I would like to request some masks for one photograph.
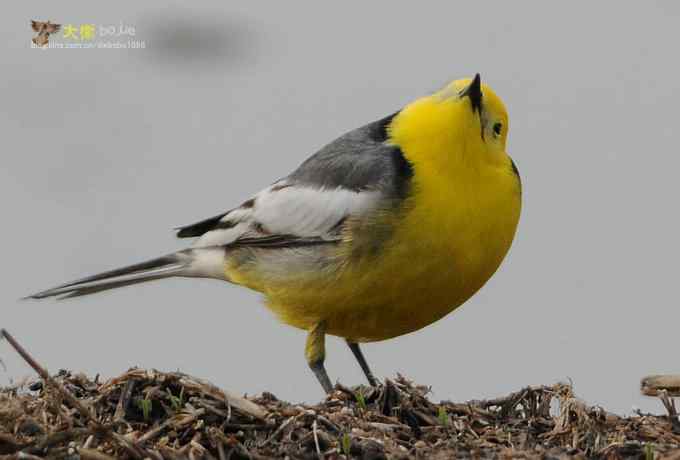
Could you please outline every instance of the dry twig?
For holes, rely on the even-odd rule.
[[[119,443],[134,459],[142,459],[144,456],[140,450],[126,439],[114,432],[110,427],[102,425],[95,419],[87,408],[80,403],[72,394],[50,376],[46,369],[39,364],[15,339],[5,328],[0,329],[0,338],[4,338],[27,363],[35,370],[45,383],[56,389],[60,394],[71,406],[75,408],[86,421],[90,423],[93,428],[96,432],[101,433]]]
[[[253,398],[236,397],[218,389],[213,385],[182,373],[140,369],[131,369],[103,384],[63,371],[26,391],[22,386],[0,389],[0,455],[35,459],[37,455],[55,459],[78,454],[82,459],[103,460],[136,456],[126,449],[126,444],[134,447],[138,459],[142,455],[153,460],[172,459],[220,460],[298,458],[504,458],[674,458],[680,451],[680,435],[673,426],[678,413],[668,392],[661,395],[670,417],[644,414],[623,418],[586,404],[575,397],[569,385],[527,387],[504,397],[484,401],[434,403],[428,399],[429,388],[416,385],[400,376],[376,388],[340,388],[317,405],[290,405],[269,393]],[[70,395],[86,410],[87,418],[69,399]]]

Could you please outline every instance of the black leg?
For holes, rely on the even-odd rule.
[[[326,393],[329,394],[333,391],[333,387],[324,366],[325,354],[325,339],[326,323],[323,321],[314,326],[308,333],[306,344],[305,353],[308,364]]]
[[[313,372],[326,393],[329,394],[333,391],[333,386],[331,382],[325,369],[323,361],[318,361],[309,363],[309,367]]]
[[[378,386],[379,382],[373,375],[363,354],[358,344],[354,342],[347,340],[346,342],[355,357],[356,358],[368,381],[371,386]]]

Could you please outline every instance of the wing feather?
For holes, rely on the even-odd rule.
[[[188,225],[176,228],[177,232],[176,236],[179,238],[183,238],[198,237],[215,228],[220,222],[220,220],[228,213],[221,213],[221,214],[202,220],[193,224]]]
[[[293,185],[284,188],[277,184],[257,194],[247,208],[241,207],[226,213],[214,226],[211,230],[204,233],[194,246],[199,247],[222,245],[256,245],[272,247],[281,247],[287,244],[293,245],[337,241],[337,225],[349,216],[360,216],[375,208],[381,200],[381,194],[377,191],[357,192],[340,188],[332,189],[317,189],[303,186]]]
[[[324,147],[308,159],[290,175],[258,193],[240,206],[229,211],[179,229],[178,237],[201,237],[195,242],[194,247],[237,245],[243,246],[280,247],[337,241],[342,225],[350,218],[365,216],[375,210],[400,204],[409,192],[413,170],[400,149],[387,143],[389,126],[396,113],[349,132]]]

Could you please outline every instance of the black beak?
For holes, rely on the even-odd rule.
[[[481,74],[477,73],[472,81],[469,86],[460,92],[460,97],[469,97],[471,102],[473,112],[477,112],[481,115],[482,96],[481,85],[481,80],[480,75]]]

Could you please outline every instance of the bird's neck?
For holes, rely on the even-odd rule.
[[[464,179],[474,179],[475,174],[484,168],[491,158],[486,145],[481,137],[479,121],[469,113],[469,108],[459,104],[444,102],[433,96],[418,100],[405,108],[397,115],[391,124],[389,141],[400,147],[405,157],[416,169],[421,171],[427,176],[446,176],[449,180]]]

